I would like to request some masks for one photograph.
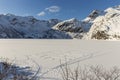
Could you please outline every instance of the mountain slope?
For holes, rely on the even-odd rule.
[[[60,22],[60,20],[54,19],[52,19],[48,21],[42,20],[38,20],[33,17],[25,17],[17,16],[10,14],[6,14],[8,15],[0,15],[0,38],[40,38],[47,39],[51,38],[50,39],[54,38],[56,39],[71,38],[70,36],[63,32],[53,30],[51,27],[59,22]]]
[[[103,15],[98,16],[93,22],[93,24],[90,29],[90,30],[87,35],[86,38],[87,39],[99,39],[97,40],[102,39],[102,40],[111,39],[120,39],[120,6],[115,6],[117,7],[112,7],[105,10]]]
[[[58,30],[64,32],[68,34],[73,38],[81,38],[82,37],[81,33],[83,32],[82,23],[78,20],[74,18],[67,20],[61,22],[54,26],[53,25],[53,29]]]
[[[83,36],[84,38],[84,36],[90,29],[92,25],[94,20],[99,16],[103,14],[103,12],[98,10],[95,10],[91,12],[88,17],[87,16],[84,20],[80,21],[74,18],[60,22],[56,25],[52,27],[54,28],[52,29],[58,30],[64,32],[65,32],[71,36],[72,38],[76,38],[79,39],[77,38],[81,39]]]
[[[62,21],[57,19],[43,20],[39,20],[33,17],[23,17],[10,14],[2,15],[1,13],[0,18],[0,38],[28,38],[45,39],[71,39],[75,38],[80,39],[95,39],[99,40],[114,39],[120,40],[120,6],[114,6],[116,7],[112,7],[105,10],[104,11],[94,10],[83,20],[81,20],[81,21],[74,18],[68,20]]]
[[[89,16],[84,19],[85,20],[80,21],[82,22],[82,26],[84,27],[84,32],[88,32],[89,31],[91,27],[94,22],[93,21],[99,16],[103,14],[103,12],[98,10],[94,10],[88,15]]]

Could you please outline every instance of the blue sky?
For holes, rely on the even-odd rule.
[[[113,6],[118,5],[120,4],[120,0],[0,0],[0,14],[5,14],[9,13],[18,15],[23,16],[33,16],[39,19],[47,19],[56,18],[64,20],[65,19],[73,18],[73,17],[82,20],[80,19],[84,19],[91,11],[95,9],[102,10],[103,10],[109,7]]]

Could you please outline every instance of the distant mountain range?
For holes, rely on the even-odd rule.
[[[114,6],[116,7],[111,7],[103,11],[95,10],[88,15],[84,20],[81,20],[81,21],[74,18],[67,20],[64,21],[56,19],[44,20],[39,20],[33,17],[24,17],[18,16],[11,14],[7,14],[5,15],[1,14],[0,17],[0,38],[16,38],[35,39],[75,39],[73,38],[80,39],[90,39],[105,40],[109,39],[109,40],[113,39],[118,40],[120,40],[120,6]]]

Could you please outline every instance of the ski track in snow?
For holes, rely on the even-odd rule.
[[[94,54],[94,52],[88,55],[82,57],[79,57],[70,61],[67,61],[68,62],[62,63],[63,64],[57,65],[54,67],[48,70],[46,72],[41,73],[40,77],[44,79],[54,79],[54,78],[50,78],[50,77],[49,78],[44,77],[44,75],[47,75],[49,72],[52,72],[53,70],[55,70],[55,69],[59,69],[60,67],[64,67],[67,64],[67,65],[71,65],[76,63],[79,63],[79,62],[85,61],[85,60],[88,60],[92,58],[99,57],[101,56],[107,55],[108,53],[106,53],[104,52],[104,53]],[[55,79],[56,79],[56,78]]]

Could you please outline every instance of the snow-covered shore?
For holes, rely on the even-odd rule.
[[[58,78],[57,77],[55,73],[60,64],[60,59],[63,63],[65,62],[65,58],[67,58],[67,61],[69,65],[79,64],[82,65],[102,65],[107,67],[118,66],[119,68],[120,64],[119,65],[120,56],[119,52],[120,42],[118,41],[106,41],[88,40],[40,40],[34,39],[36,40],[18,39],[19,40],[15,39],[5,39],[0,40],[0,57],[3,58],[9,58],[10,60],[14,60],[14,63],[24,66],[30,66],[36,68],[37,71],[37,67],[36,65],[37,63],[40,67],[40,75],[43,75],[43,77],[56,78]]]

